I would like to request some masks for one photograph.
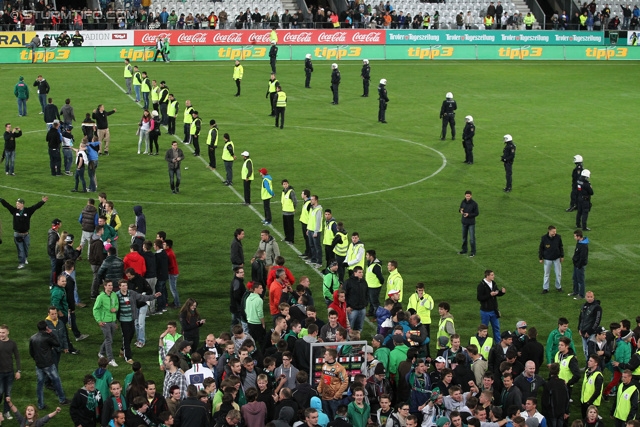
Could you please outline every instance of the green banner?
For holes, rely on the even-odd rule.
[[[498,30],[494,31],[472,30],[386,30],[386,45],[435,45],[439,44],[450,45],[557,45],[604,45],[605,40],[604,32],[580,32],[576,33],[567,31],[504,31]]]
[[[307,53],[311,54],[313,60],[325,60],[329,61],[342,60],[359,60],[363,59],[376,60],[381,60],[385,59],[385,47],[381,45],[348,45],[338,46],[316,45],[291,45],[291,60],[304,60]],[[279,58],[280,56],[282,51],[279,51]]]
[[[495,46],[477,45],[477,58],[481,60],[564,60],[564,46],[543,46]]]
[[[565,50],[565,59],[570,60],[640,60],[640,50],[633,48],[613,46],[607,47],[567,47]]]
[[[435,45],[431,46],[386,46],[386,59],[395,60],[443,60],[447,59],[464,60],[476,60],[476,46],[450,46]]]

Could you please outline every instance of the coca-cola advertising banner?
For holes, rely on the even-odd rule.
[[[230,45],[270,45],[270,30],[136,30],[134,34],[134,46],[150,46],[154,45],[157,37],[168,38],[171,45],[183,46]],[[277,30],[278,43],[284,45],[384,45],[386,41],[385,30],[370,30],[366,29],[350,30],[340,30]]]

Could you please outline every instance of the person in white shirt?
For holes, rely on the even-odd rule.
[[[184,373],[185,379],[186,377],[187,386],[192,385],[196,386],[197,390],[204,390],[203,382],[207,378],[214,378],[213,372],[202,364],[202,356],[196,352],[191,355],[192,368],[188,370]]]

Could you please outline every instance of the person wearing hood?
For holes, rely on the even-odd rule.
[[[592,205],[590,201],[594,193],[591,184],[589,180],[590,176],[590,172],[588,169],[584,169],[581,174],[576,183],[577,193],[576,201],[577,205],[576,220],[576,228],[582,228],[583,231],[590,231],[587,225],[588,216]]]
[[[573,260],[574,269],[573,276],[573,292],[567,295],[573,296],[575,300],[584,299],[585,297],[585,270],[588,263],[588,251],[589,238],[583,235],[583,230],[578,229],[574,231],[574,238],[576,241],[576,246],[572,260]]]
[[[600,300],[595,300],[595,295],[591,290],[585,293],[585,302],[582,307],[580,313],[578,323],[579,334],[582,336],[583,348],[585,356],[588,360],[589,354],[588,350],[588,344],[591,339],[590,339],[600,328],[600,324],[602,317],[602,309],[600,305]]]
[[[14,94],[17,100],[19,116],[27,116],[27,102],[29,98],[29,90],[28,86],[24,81],[24,77],[20,75],[18,83],[14,86]]]
[[[135,222],[136,228],[137,226],[137,231],[143,235],[146,235],[146,218],[143,212],[143,210],[142,206],[138,205],[132,207],[136,217]]]
[[[575,166],[572,172],[572,189],[570,195],[570,206],[564,211],[571,212],[577,209],[578,200],[577,187],[577,182],[580,178],[583,170],[583,157],[580,155],[575,155],[573,159]]]
[[[326,427],[330,421],[328,416],[323,412],[321,399],[315,396],[310,399],[310,407],[304,412],[306,416],[306,411],[313,410],[317,411],[318,415],[316,425],[323,427]],[[308,424],[309,427],[313,424]],[[309,418],[305,416],[306,420]]]
[[[270,234],[269,229],[261,230],[261,241],[260,239],[258,250],[263,250],[266,254],[266,266],[269,267],[273,266],[275,263],[276,257],[280,256],[280,251],[276,240]]]
[[[70,416],[75,426],[95,426],[100,420],[99,414],[102,407],[102,397],[100,391],[96,390],[96,380],[93,375],[89,374],[84,377],[84,386],[76,392],[71,402],[70,409]]]
[[[274,192],[272,186],[272,177],[268,173],[267,168],[261,168],[259,172],[262,178],[261,193],[261,198],[263,201],[264,213],[265,219],[261,222],[265,225],[270,225],[272,221],[272,218],[270,205],[271,199],[274,195]]]
[[[261,401],[257,401],[258,393],[257,389],[252,387],[246,390],[245,396],[248,403],[241,407],[241,412],[243,423],[246,427],[261,427],[265,424],[267,413],[267,408],[265,403]]]
[[[110,396],[110,385],[113,381],[113,377],[111,373],[108,369],[108,359],[105,357],[100,357],[98,360],[98,367],[92,374],[95,380],[95,388],[100,394],[100,396]]]
[[[278,415],[277,413],[278,418],[270,423],[275,427],[290,427],[295,413],[292,407],[288,406],[284,406],[280,411]]]

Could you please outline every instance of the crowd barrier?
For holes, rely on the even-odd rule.
[[[360,60],[364,59],[375,60],[551,60],[640,60],[640,49],[623,46],[537,46],[441,45],[428,46],[410,45],[379,46],[375,45],[344,45],[338,46],[316,45],[292,45],[279,47],[278,61],[303,61],[307,53],[311,54],[313,59],[317,61]],[[40,63],[81,63],[122,62],[126,57],[135,62],[153,61],[156,49],[144,47],[79,47],[75,48],[57,48],[32,50],[24,48],[3,48],[0,63],[11,64],[35,62]],[[172,46],[170,57],[172,61],[197,61],[268,60],[268,46],[251,46],[224,45],[220,46]]]

